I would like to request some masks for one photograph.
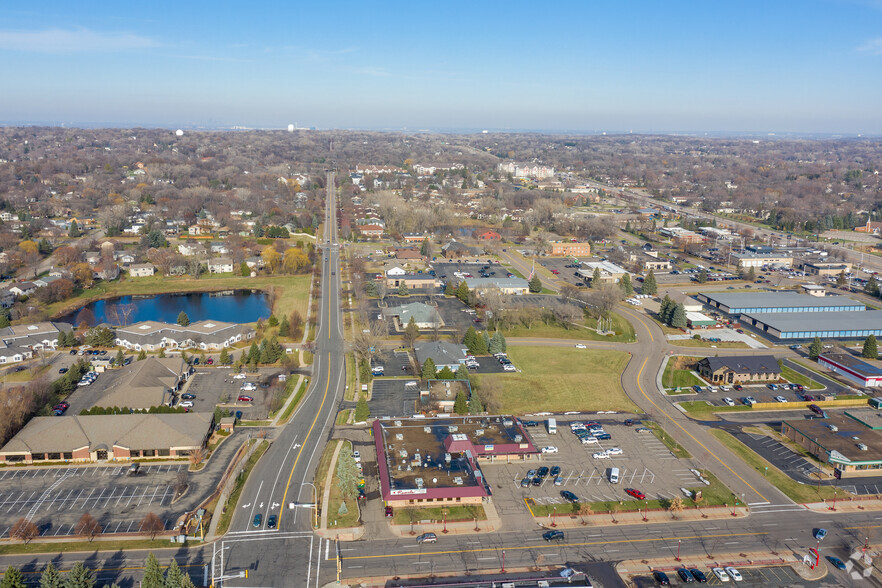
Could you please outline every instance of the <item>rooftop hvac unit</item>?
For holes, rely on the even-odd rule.
[[[484,429],[476,429],[475,431],[475,435],[480,436],[484,435]]]
[[[438,481],[437,478],[432,478],[432,482],[433,484],[437,484]]]
[[[403,434],[401,433],[396,433],[395,438],[397,439],[395,440],[403,441]]]
[[[515,435],[514,440],[517,443],[521,443],[523,440],[523,436],[521,435]]]
[[[445,453],[445,462],[451,462],[452,458],[451,454],[449,453]]]
[[[421,454],[417,452],[417,453],[414,454],[413,459],[415,461],[421,461]]]
[[[463,478],[461,477],[455,477],[454,479],[454,483],[458,485],[462,485],[463,483]]]
[[[424,484],[424,482],[423,478],[416,478],[415,481],[417,488],[423,488]]]
[[[402,421],[400,420],[395,420],[394,423],[394,425],[399,427],[402,426]]]
[[[448,428],[448,430],[450,433],[454,433],[458,431],[458,426],[454,425],[450,425]]]
[[[513,421],[509,419],[507,419],[503,421],[503,425],[507,427],[509,427],[513,425]]]
[[[424,429],[424,433],[428,433],[427,434],[431,433],[431,427],[427,426],[425,426]]]
[[[408,456],[408,451],[405,449],[401,449],[399,452],[399,456],[403,458],[407,458]]]

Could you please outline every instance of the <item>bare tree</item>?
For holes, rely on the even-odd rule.
[[[165,525],[161,518],[153,512],[149,512],[142,520],[139,529],[141,533],[150,534],[151,539],[155,538],[156,534],[165,530]]]
[[[88,512],[85,512],[76,524],[74,528],[74,534],[88,537],[90,542],[94,539],[94,537],[101,533],[103,529],[99,522]]]
[[[378,320],[376,321],[369,321],[368,328],[356,333],[354,341],[354,349],[362,359],[364,359],[370,364],[374,355],[382,342],[382,338],[387,332],[385,323]]]
[[[128,325],[136,309],[135,304],[130,304],[110,303],[105,308],[105,314],[110,324],[121,326]]]
[[[39,535],[39,530],[35,524],[26,518],[22,517],[13,525],[9,532],[10,538],[18,539],[26,543]]]

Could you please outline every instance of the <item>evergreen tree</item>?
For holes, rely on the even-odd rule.
[[[487,331],[486,330],[482,332],[483,346],[483,353],[481,354],[485,354],[489,353],[490,338]]]
[[[439,371],[438,371],[436,375],[436,379],[445,380],[450,380],[455,379],[455,373],[447,366],[446,366]]]
[[[42,573],[40,579],[40,588],[64,588],[64,580],[61,574],[55,566],[50,561]]]
[[[844,270],[842,270],[837,276],[836,283],[837,287],[842,287],[846,285],[847,281]]]
[[[124,355],[121,349],[117,351],[117,353],[114,360],[114,364],[118,366],[122,366],[125,360]]]
[[[407,347],[412,347],[415,341],[419,336],[420,333],[413,316],[411,316],[404,330],[404,337],[405,343]]]
[[[223,348],[220,353],[219,359],[219,363],[222,365],[228,365],[230,362],[230,357],[229,353],[226,348]]]
[[[456,295],[462,302],[467,304],[469,299],[469,289],[464,279],[458,284],[456,291]]]
[[[867,281],[864,287],[864,292],[873,296],[879,296],[880,292],[880,287],[874,275],[871,275]]]
[[[420,254],[424,257],[428,257],[430,253],[431,249],[431,245],[428,238],[425,238],[422,243],[420,250]]]
[[[501,334],[499,331],[496,331],[491,339],[488,348],[488,352],[493,355],[502,351],[502,347]]]
[[[462,344],[466,345],[467,349],[470,354],[474,354],[478,344],[478,336],[474,326],[469,326],[463,338]]]
[[[8,309],[2,309],[0,312],[0,328],[4,328],[10,326],[10,315]]]
[[[878,359],[878,353],[877,342],[875,336],[871,334],[865,340],[863,345],[862,356],[863,358],[874,359]]]
[[[247,357],[246,363],[257,364],[260,358],[260,350],[256,342],[252,342]]]
[[[356,422],[366,422],[370,415],[370,411],[368,403],[364,395],[360,395],[360,397],[357,403],[355,410],[355,415],[354,417]]]
[[[445,285],[444,295],[449,296],[457,296],[457,288],[453,281],[449,280]]]
[[[537,293],[541,292],[542,288],[542,284],[540,279],[538,275],[534,275],[532,279],[528,283],[529,291],[532,293]]]
[[[664,324],[669,324],[671,316],[673,312],[673,308],[675,304],[667,293],[661,301],[659,311],[659,317],[660,321]]]
[[[377,285],[374,281],[370,281],[365,284],[365,292],[370,296],[378,296],[378,292]]]
[[[649,270],[644,280],[642,285],[641,292],[648,295],[653,295],[657,294],[658,288],[657,284],[656,279],[652,270]]]
[[[69,237],[76,238],[81,236],[81,232],[78,226],[76,219],[73,219],[70,224],[69,231]]]
[[[243,261],[240,265],[240,275],[243,277],[250,277],[251,273],[251,269],[247,264],[247,263]]]
[[[455,374],[456,379],[469,380],[469,373],[468,369],[465,364],[459,364]]]
[[[19,569],[11,566],[8,566],[1,581],[0,582],[0,588],[27,588],[24,579],[23,575]]]
[[[744,276],[745,279],[752,282],[756,280],[756,273],[755,268],[751,266],[748,269]]]
[[[179,588],[182,584],[183,580],[186,576],[177,564],[176,560],[172,559],[171,563],[167,569],[164,587],[167,588]]]
[[[706,283],[708,280],[708,273],[706,269],[702,267],[696,276],[696,281],[699,283]]]
[[[65,588],[93,588],[95,585],[95,580],[90,569],[86,568],[82,562],[76,562],[68,574],[65,584]],[[150,586],[145,582],[143,584],[144,588]],[[158,588],[163,588],[161,583]],[[161,570],[160,575],[161,578]]]
[[[809,347],[809,351],[808,351],[810,359],[817,359],[822,352],[822,345],[821,341],[819,337],[815,337]]]
[[[619,285],[622,291],[625,296],[631,296],[634,291],[630,276],[628,273],[625,273],[619,281]]]
[[[165,348],[163,347],[161,347],[158,356],[160,358],[164,358],[166,357]]]
[[[177,319],[177,323],[181,326],[187,326],[190,324],[190,320],[186,312],[182,311],[178,315]]]
[[[147,357],[146,351],[143,348],[139,353],[137,357],[137,361],[141,361],[146,359]]]
[[[409,290],[405,282],[402,281],[398,289],[398,295],[401,296],[408,296],[409,294]]]
[[[498,332],[499,337],[501,345],[501,347],[500,351],[502,352],[506,352],[507,350],[507,342],[502,332]]]
[[[461,391],[457,393],[454,405],[454,414],[464,415],[468,413],[468,402],[464,392]]]
[[[270,363],[269,358],[267,354],[267,339],[262,339],[259,347],[258,362],[261,363]]]
[[[165,581],[163,576],[163,572],[157,559],[153,553],[151,552],[146,560],[143,579],[141,583],[142,588],[165,588]]]
[[[599,267],[595,267],[592,275],[592,279],[590,285],[591,288],[598,288],[600,284],[601,280],[601,271]]]
[[[685,328],[687,325],[687,320],[684,305],[682,304],[676,304],[674,311],[672,315],[670,323],[672,327],[679,328]]]
[[[279,326],[279,336],[288,337],[290,332],[290,324],[287,315],[284,314]]]
[[[469,402],[469,413],[474,415],[475,414],[480,414],[486,411],[481,401],[479,396],[476,392],[472,391]]]
[[[273,327],[278,326],[279,322],[275,315],[273,314],[272,313],[268,319],[267,323],[269,327]]]
[[[421,377],[425,380],[434,379],[436,375],[436,367],[432,358],[427,358],[423,365],[421,369]]]

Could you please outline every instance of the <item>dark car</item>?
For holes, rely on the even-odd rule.
[[[828,561],[837,568],[841,570],[846,570],[846,566],[844,562],[840,558],[832,556],[827,556]]]
[[[277,524],[277,516],[275,515],[270,515],[267,520],[267,528],[270,529],[275,529]]]
[[[740,391],[743,390],[743,386],[739,385],[741,384],[737,384],[733,386],[736,391]]]
[[[71,355],[77,355],[77,351],[75,349],[71,349],[69,353]]]
[[[558,466],[553,466],[550,471],[550,476],[555,477],[559,475],[562,469]]]
[[[543,478],[537,476],[532,479],[532,485],[535,486],[541,486]]]
[[[524,425],[528,427],[533,427],[538,426],[538,423],[539,422],[530,420],[531,421],[526,421],[525,420]]]
[[[253,522],[253,526],[256,527],[260,527],[262,522],[262,514],[259,513],[254,516]]]
[[[200,358],[197,357],[193,359],[193,365],[198,365],[200,362]]]
[[[58,371],[59,374],[63,374],[67,372],[68,372],[68,368],[60,368]]]
[[[694,582],[694,578],[690,571],[684,568],[677,569],[677,573],[683,582],[688,583]]]
[[[543,539],[549,542],[552,541],[561,541],[565,539],[564,531],[555,530],[545,532],[542,536]]]
[[[815,404],[812,404],[807,407],[811,410],[811,411],[817,414],[823,418],[827,418],[827,414],[826,413],[822,408]]]
[[[599,433],[593,436],[599,440],[610,440],[612,436],[608,433]]]
[[[706,583],[707,579],[705,575],[702,571],[698,569],[693,568],[688,570],[696,580],[700,583]]]
[[[659,585],[666,586],[670,584],[670,581],[666,573],[658,571],[653,572],[653,577]]]
[[[193,394],[189,393],[186,393],[182,395],[181,398],[185,400],[192,400],[196,398],[197,397]]]
[[[545,478],[549,473],[549,468],[545,466],[543,466],[538,469],[537,475],[541,478]]]
[[[531,480],[529,477],[524,477],[520,482],[520,487],[525,488],[525,487],[529,487]]]
[[[393,508],[390,506],[386,506],[385,509],[385,517],[393,517]]]
[[[634,424],[634,420],[632,419],[627,419],[624,421],[624,425],[627,426],[633,426]]]
[[[574,503],[579,502],[578,497],[574,493],[570,491],[564,490],[560,494],[562,498],[569,502]]]

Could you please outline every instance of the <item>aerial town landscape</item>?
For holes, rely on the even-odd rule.
[[[240,115],[273,98],[234,94],[232,116],[205,81],[181,87],[181,96],[206,100],[204,113],[169,106],[169,119],[92,109],[84,103],[28,101],[38,82],[15,61],[10,79],[32,81],[13,92],[0,135],[0,587],[483,587],[719,585],[810,588],[882,586],[882,362],[882,128],[877,117],[856,128],[847,117],[814,124],[814,102],[799,123],[771,107],[760,125],[738,108],[694,125],[670,111],[665,123],[589,125],[582,119],[504,119],[487,129],[438,117],[410,123],[416,109],[385,120],[372,83],[364,84],[365,122],[352,122],[353,98],[317,90],[311,126]],[[86,75],[104,83],[118,75],[88,68],[140,58],[159,65],[171,43],[119,25],[54,26],[59,15],[5,11],[11,25],[0,31],[0,51],[55,68],[82,57]],[[393,74],[372,68],[351,70],[339,63],[371,42],[370,16],[345,50],[307,50],[299,63],[317,89],[332,83],[321,68],[382,80]],[[279,62],[242,42],[240,58],[190,54],[209,70]],[[879,39],[853,50],[857,60],[882,53]],[[876,5],[850,9],[879,17]],[[444,109],[427,96],[424,112]],[[525,93],[522,114],[537,109]]]

